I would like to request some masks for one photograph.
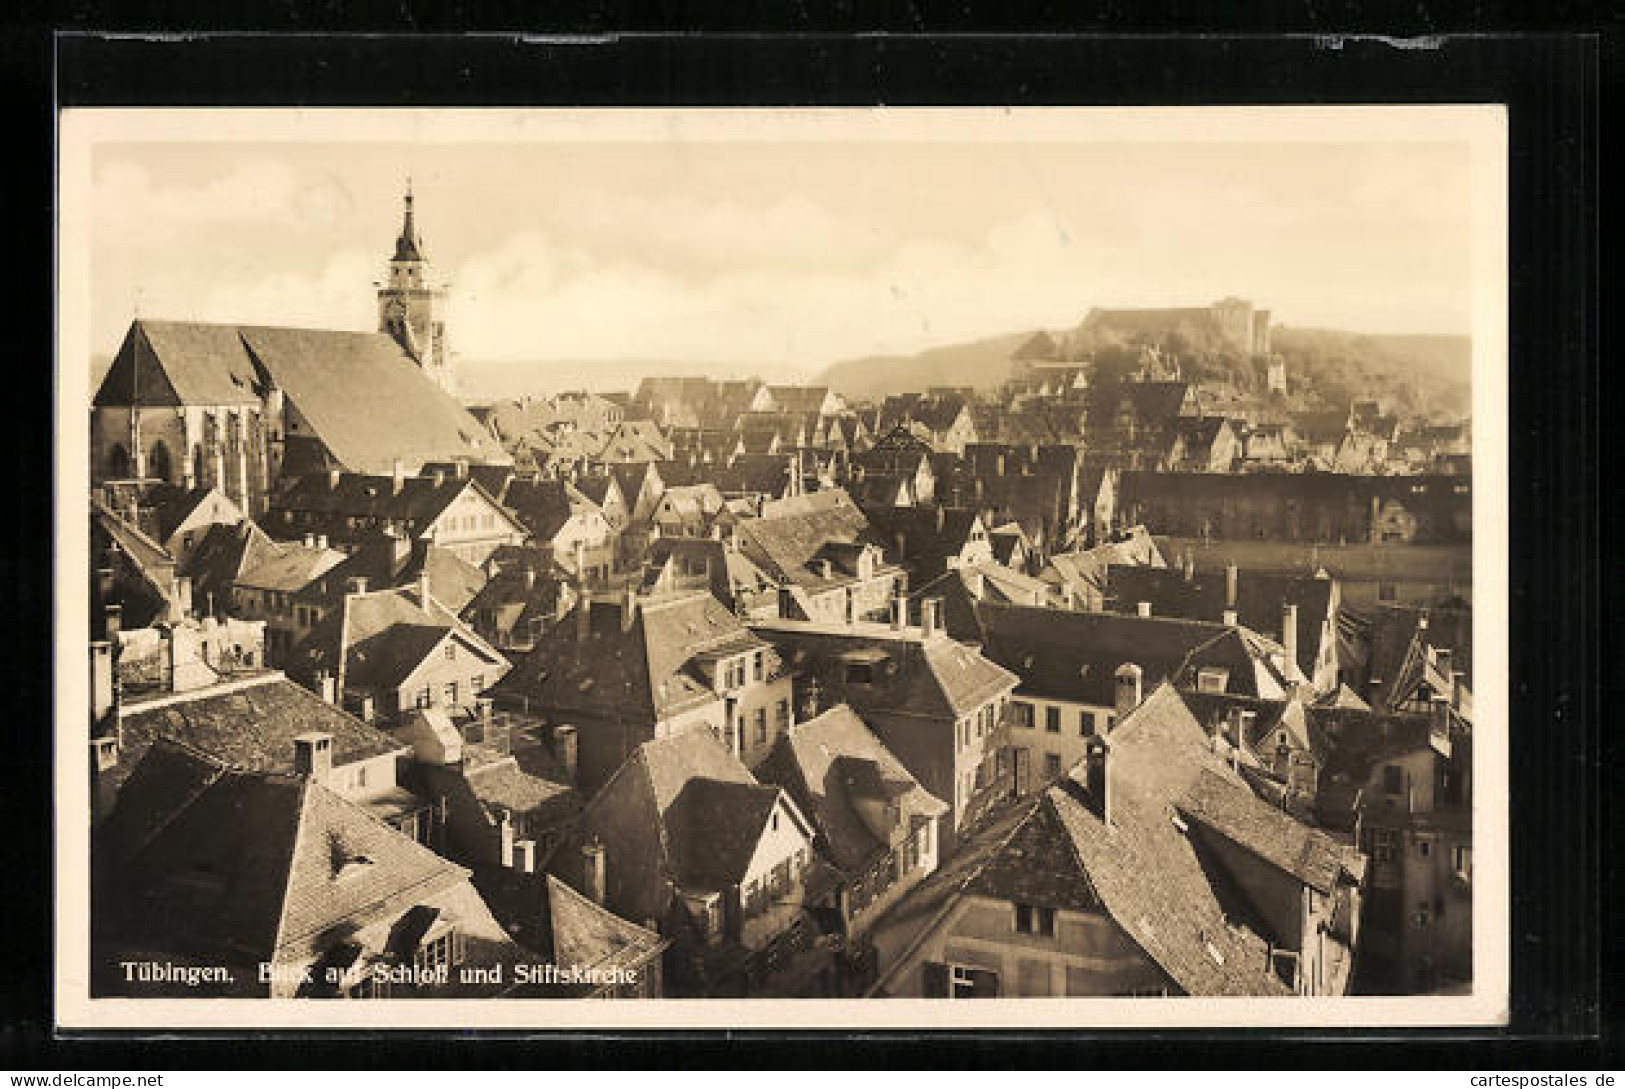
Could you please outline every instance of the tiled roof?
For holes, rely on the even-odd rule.
[[[236,577],[237,585],[294,594],[308,587],[313,581],[342,564],[346,558],[344,553],[331,548],[308,547],[296,542],[276,542],[267,540],[259,547],[250,547],[245,562]]]
[[[416,588],[386,590],[346,595],[339,609],[325,617],[295,650],[290,672],[305,680],[324,670],[337,675],[343,655],[344,688],[372,688],[384,690],[397,689],[449,634],[496,669],[505,671],[506,660],[430,595],[428,606],[418,600]]]
[[[1193,996],[1284,995],[1290,990],[1268,970],[1269,945],[1256,933],[1232,920],[1245,915],[1230,898],[1229,882],[1209,868],[1217,864],[1199,853],[1189,835],[1174,823],[1175,811],[1191,788],[1205,775],[1217,775],[1246,793],[1246,784],[1211,751],[1204,733],[1175,690],[1163,684],[1112,731],[1108,761],[1110,823],[1102,820],[1078,770],[1047,791],[1043,799],[1069,840],[1090,890],[1125,933],[1134,940],[1182,992]]]
[[[287,481],[271,500],[271,511],[287,510],[346,517],[367,517],[412,523],[422,530],[437,518],[469,489],[478,491],[495,506],[495,502],[474,480],[452,476],[403,476],[398,490],[391,474],[339,473],[336,483],[328,473],[312,473]],[[271,524],[274,531],[278,525],[273,517]]]
[[[867,769],[899,804],[899,827],[911,833],[915,818],[936,818],[947,812],[949,806],[927,792],[848,705],[842,704],[789,728],[757,770],[757,777],[784,787],[823,835],[819,844],[835,865],[850,873],[859,871],[876,855],[890,849],[891,842],[878,838],[857,812],[854,788],[861,789],[851,764]]]
[[[1194,671],[1205,664],[1229,669],[1228,690],[1243,695],[1258,695],[1255,651],[1239,630],[1221,625],[1167,618],[1080,612],[983,601],[976,607],[984,638],[983,653],[1021,677],[1021,690],[1035,695],[1108,707],[1115,703],[1115,671],[1126,662],[1142,668],[1144,691],[1165,680],[1194,685]]]
[[[158,738],[167,738],[184,743],[221,762],[246,770],[292,772],[296,737],[309,731],[331,734],[334,766],[363,760],[402,748],[390,735],[351,716],[279,674],[271,673],[259,682],[227,686],[217,692],[202,688],[192,697],[147,709],[132,706],[121,718],[122,741],[120,762],[109,774],[114,783],[120,783]]]
[[[1297,662],[1306,676],[1313,676],[1319,654],[1323,624],[1333,619],[1331,612],[1334,585],[1332,579],[1240,571],[1237,578],[1237,610],[1239,623],[1280,640],[1284,604],[1297,605]],[[1198,569],[1190,580],[1179,567],[1159,568],[1136,564],[1129,565],[1111,564],[1104,583],[1109,607],[1132,612],[1139,602],[1150,602],[1155,615],[1218,622],[1224,618],[1226,592],[1226,572],[1218,569]]]
[[[1076,588],[1087,587],[1101,593],[1105,592],[1108,567],[1115,564],[1164,565],[1163,558],[1155,540],[1142,526],[1136,526],[1120,541],[1109,542],[1084,551],[1053,554],[1048,560],[1046,580],[1072,585]]]
[[[311,945],[337,926],[360,929],[404,892],[421,898],[465,879],[468,874],[320,785],[290,775],[218,766],[207,783],[197,790],[199,754],[166,742],[154,747],[131,781],[139,796],[153,802],[156,793],[135,780],[150,776],[178,784],[186,796],[163,824],[144,835],[127,833],[121,806],[108,819],[109,839],[125,849],[117,859],[115,927],[130,936],[143,935],[194,949],[233,948],[269,961],[282,947]],[[171,775],[166,765],[183,764],[181,775]],[[137,816],[150,825],[150,807]]]
[[[590,624],[585,640],[580,638],[574,613],[546,633],[533,652],[518,660],[512,672],[499,684],[498,691],[524,696],[558,713],[578,712],[647,722],[663,720],[678,711],[718,698],[694,660],[701,652],[748,634],[741,621],[706,591],[639,602],[630,625],[621,623],[626,602],[588,601],[575,608],[589,607]]]
[[[384,472],[396,458],[411,463],[464,456],[501,461],[505,457],[496,441],[453,399],[440,390],[387,334],[137,320],[96,398],[98,404],[129,403],[133,382],[148,381],[161,369],[173,399],[152,402],[209,405],[257,403],[268,379],[281,389],[340,464],[354,471]]]
[[[300,601],[336,606],[353,578],[364,578],[369,591],[415,585],[427,565],[431,596],[451,611],[460,612],[487,583],[483,572],[448,549],[435,546],[422,539],[409,541],[380,534],[366,540],[342,562],[322,573],[324,577],[311,582],[296,598]]]
[[[772,385],[767,388],[777,411],[788,413],[819,413],[829,392],[828,387],[822,386],[802,386]]]
[[[782,793],[777,786],[698,777],[688,779],[664,814],[664,829],[679,882],[683,887],[699,889],[723,889],[741,883]]]
[[[572,516],[590,511],[598,512],[597,505],[570,483],[559,479],[540,477],[516,477],[509,482],[503,504],[538,541],[551,541]]]
[[[513,935],[519,943],[555,965],[601,969],[636,966],[663,948],[664,941],[657,932],[638,926],[601,907],[551,875],[543,873],[528,874],[514,869],[490,868],[475,872],[474,883],[499,919],[514,926]],[[581,997],[599,989],[591,983],[543,982],[540,988],[543,994]]]
[[[827,509],[741,520],[736,530],[744,550],[760,563],[773,578],[801,585],[819,585],[823,582],[808,566],[820,550],[831,543],[852,543],[868,537],[869,523],[859,508],[849,503],[833,503]]]
[[[1246,784],[1220,775],[1206,768],[1175,803],[1183,816],[1200,824],[1326,895],[1333,892],[1342,864],[1339,845],[1325,834],[1264,803]]]
[[[867,623],[830,625],[804,621],[766,619],[752,622],[752,629],[778,646],[781,654],[795,669],[834,672],[841,664],[841,655],[856,651],[874,651],[877,661],[884,659],[885,681],[846,689],[846,698],[862,713],[884,710],[957,719],[982,707],[987,701],[1012,688],[1018,679],[1013,673],[964,644],[941,634],[923,639],[917,629],[901,633],[884,624]]]
[[[560,796],[570,793],[574,788],[567,784],[551,782],[526,772],[519,767],[516,758],[509,756],[471,767],[466,773],[470,787],[477,798],[483,803],[516,813],[528,813],[541,808]]]

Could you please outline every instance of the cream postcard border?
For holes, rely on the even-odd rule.
[[[55,699],[55,1017],[60,1030],[477,1028],[540,1031],[563,1029],[915,1028],[1308,1027],[1492,1026],[1506,1023],[1509,1005],[1507,530],[1507,124],[1504,106],[1371,106],[1326,107],[1060,108],[880,108],[648,110],[546,109],[75,109],[59,113],[57,245]],[[989,142],[1462,142],[1471,146],[1474,655],[1475,660],[1474,987],[1466,996],[1247,999],[1012,999],[975,1003],[912,999],[664,1000],[419,1000],[377,1003],[255,999],[90,999],[88,992],[89,785],[88,780],[88,454],[91,159],[96,144],[118,142],[422,142],[635,142],[664,140],[781,142],[858,141]]]

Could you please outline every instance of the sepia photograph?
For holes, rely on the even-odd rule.
[[[71,1027],[1494,1025],[1507,1018],[1506,120],[1499,106],[702,110],[66,110],[61,121],[57,402],[57,1017]]]

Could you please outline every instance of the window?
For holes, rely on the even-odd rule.
[[[764,679],[765,673],[765,651],[759,650],[754,653],[752,661],[753,679],[757,681]]]
[[[483,674],[474,674],[469,681],[469,691],[476,695],[484,690]]]
[[[444,687],[444,701],[447,706],[456,706],[458,703],[458,684],[455,682],[449,682]]]
[[[1086,710],[1079,711],[1079,735],[1083,737],[1093,736],[1094,731],[1094,716],[1093,712]]]
[[[1055,932],[1055,909],[1024,904],[1015,904],[1015,927],[1018,932],[1046,937],[1053,937]]]
[[[1391,582],[1380,582],[1378,592],[1379,600],[1385,602],[1394,602],[1397,598],[1397,592],[1395,584]]]
[[[768,734],[766,708],[758,708],[754,714],[754,718],[756,730],[756,745],[762,745],[766,743]]]
[[[1452,868],[1456,877],[1464,882],[1470,881],[1471,873],[1471,848],[1464,846],[1453,847],[1451,852]]]
[[[444,656],[446,661],[455,661],[456,657],[456,648],[455,643],[448,642],[444,649]]]
[[[1427,858],[1430,856],[1430,845],[1429,841],[1425,839],[1420,839],[1417,844],[1419,858]]]
[[[1032,704],[1020,700],[1013,702],[1013,721],[1016,726],[1026,728],[1032,728],[1034,724],[1034,708]]]
[[[414,965],[421,972],[425,973],[443,969],[449,972],[450,967],[460,959],[461,947],[460,936],[455,929],[448,929],[433,939],[425,942],[419,946],[414,957]]]
[[[1403,794],[1404,786],[1404,772],[1402,767],[1390,764],[1384,767],[1383,778],[1383,785],[1384,793],[1391,795]]]
[[[1059,755],[1052,753],[1046,753],[1044,759],[1044,772],[1047,779],[1059,778],[1062,773],[1062,761]]]
[[[846,682],[850,684],[866,684],[871,683],[872,675],[871,668],[868,663],[847,663],[845,673]]]
[[[987,970],[958,965],[954,965],[949,968],[948,979],[947,997],[955,999],[989,998],[998,996],[998,974]]]
[[[1053,733],[1060,733],[1060,708],[1051,706],[1045,708],[1045,726],[1046,732]]]
[[[415,702],[415,706],[419,708],[426,708],[432,705],[432,692],[430,688],[426,686],[416,692]]]
[[[1375,862],[1382,863],[1390,863],[1394,860],[1397,841],[1397,832],[1392,829],[1379,829],[1372,830],[1372,855]]]
[[[790,708],[788,699],[781,699],[777,701],[775,712],[775,722],[781,728],[789,726],[790,714]]]

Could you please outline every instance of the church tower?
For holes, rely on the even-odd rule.
[[[445,296],[445,287],[430,283],[428,263],[415,227],[413,195],[409,181],[404,197],[404,220],[389,266],[387,281],[379,286],[379,331],[390,334],[419,365],[427,376],[450,395],[455,396],[457,383],[446,342],[442,310]]]

